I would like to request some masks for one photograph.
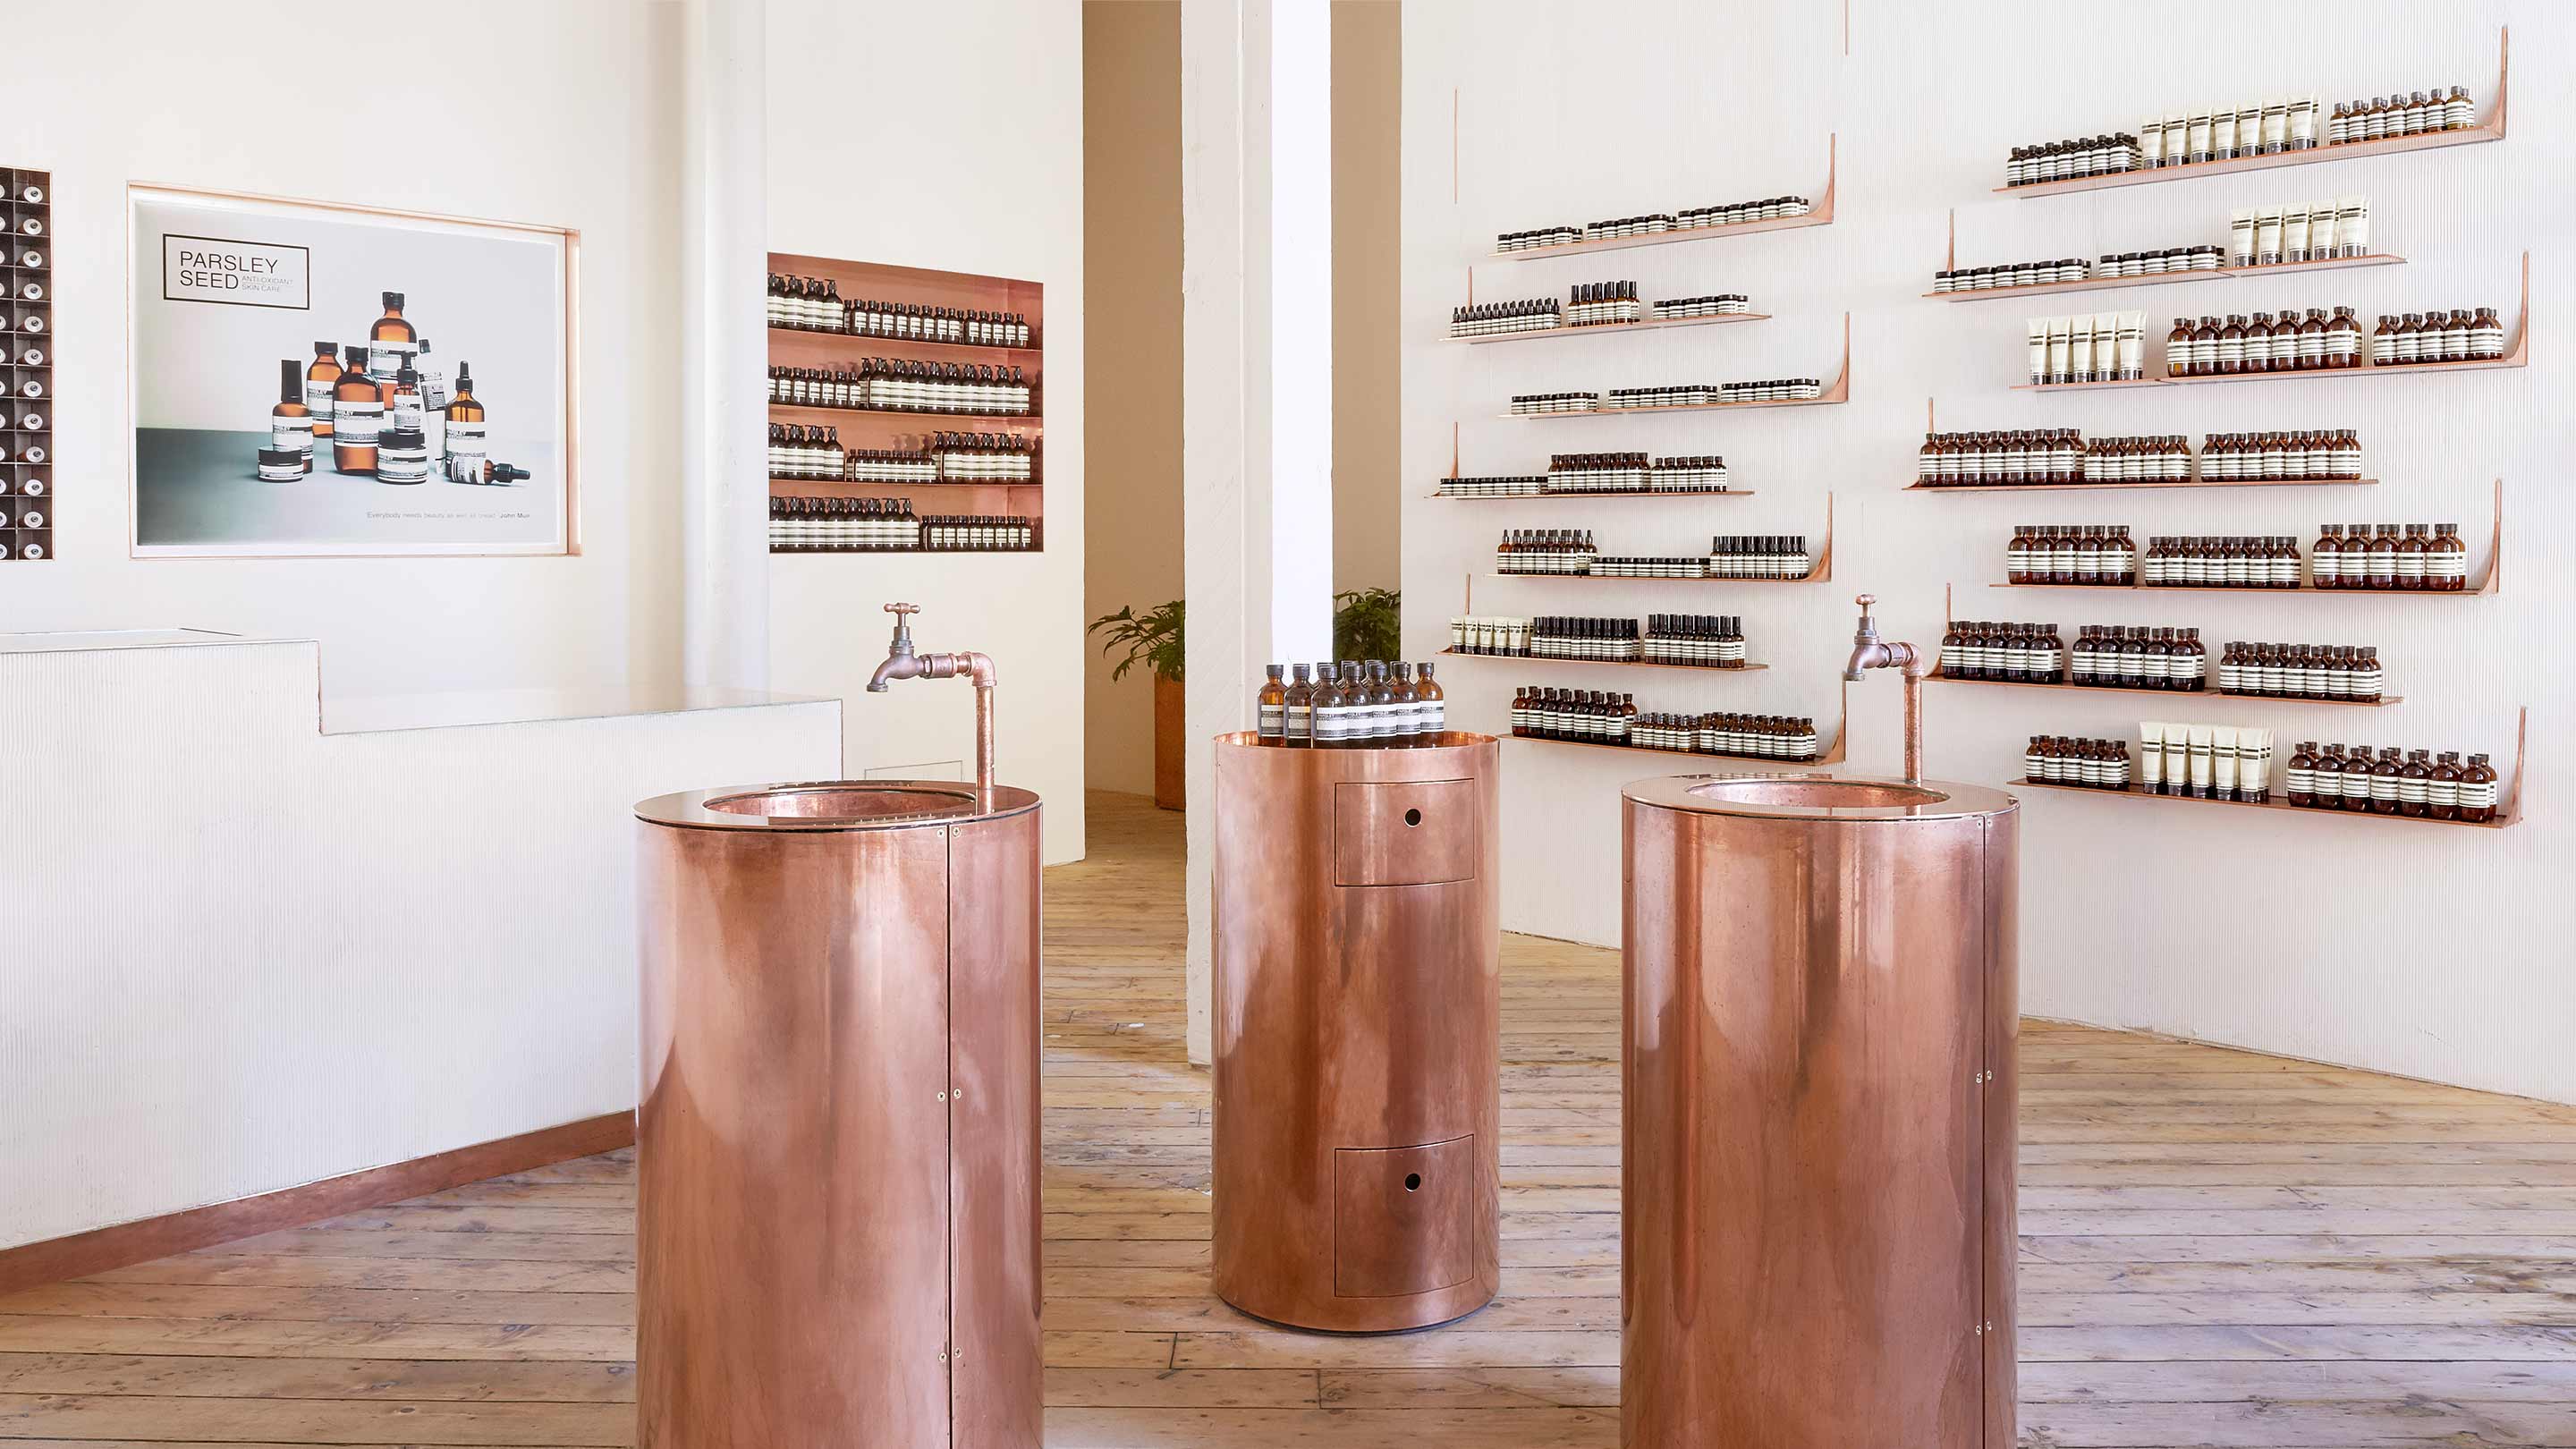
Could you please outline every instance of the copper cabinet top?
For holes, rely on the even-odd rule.
[[[2008,813],[2019,809],[2016,797],[1992,787],[1937,781],[1908,784],[1897,780],[1835,772],[1695,774],[1635,781],[1623,787],[1623,798],[1641,805],[1684,812],[1786,820],[1856,822],[1955,819]]]
[[[975,787],[956,781],[846,780],[782,783],[673,793],[641,802],[634,808],[638,819],[649,824],[730,831],[817,832],[896,829],[1001,818],[1034,810],[1040,802],[1034,791],[997,785],[993,809],[981,809]]]

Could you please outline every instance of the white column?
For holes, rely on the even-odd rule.
[[[767,253],[765,133],[766,0],[684,0],[681,11],[683,157],[680,190],[682,560],[682,680],[693,686],[765,687],[768,669],[768,593],[766,434],[766,331],[762,308]]]
[[[1188,1050],[1193,1062],[1211,1055],[1210,884],[1214,843],[1212,736],[1253,726],[1252,696],[1263,665],[1331,657],[1331,243],[1330,12],[1328,0],[1182,0],[1182,118],[1184,238],[1184,561],[1187,604],[1186,729],[1188,741]]]

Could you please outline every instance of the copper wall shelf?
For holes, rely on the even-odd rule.
[[[822,344],[817,350],[827,355],[851,360],[871,356],[905,356],[915,351],[976,355],[1000,353],[1022,356],[1042,356],[1044,344],[1012,345],[942,341],[769,325],[772,348],[793,339]]]
[[[2135,480],[2032,483],[1927,483],[1917,479],[1902,491],[1943,492],[2004,492],[2087,491],[2125,489],[2311,487],[2375,486],[2380,480],[2365,478],[2343,479],[2210,479],[2197,474],[2198,460],[2195,455],[2193,476],[2180,480]],[[1937,399],[1927,398],[1926,434],[1940,433],[1937,421]]]
[[[1721,226],[1694,227],[1643,236],[1584,241],[1491,254],[1478,260],[1520,261],[1704,240],[1826,225],[1834,220],[1837,188],[1836,161],[1838,135],[1829,135],[1827,180],[1823,192],[1806,215]]]
[[[2088,692],[2149,699],[2238,702],[2268,705],[2326,705],[2342,707],[2380,708],[2402,703],[2402,696],[2384,693],[2379,699],[2367,701],[2300,696],[2292,697],[2230,693],[2212,689],[2200,691],[2178,691],[2120,686],[2088,685],[2017,680],[1993,680],[1966,678],[1936,672],[1926,678],[1932,682],[1979,686],[2040,689],[2058,692]]]
[[[1042,421],[1042,413],[1007,413],[961,412],[921,409],[886,409],[779,403],[773,402],[767,405],[774,420],[813,425],[833,425],[853,416],[880,418],[926,419],[965,419],[1009,426],[1022,426]]]
[[[2161,376],[2093,382],[2018,384],[2012,390],[2055,392],[2251,383],[2279,383],[2319,380],[2347,380],[2361,377],[2430,375],[2472,371],[2514,369],[2528,366],[2528,330],[2530,319],[2530,252],[2522,252],[2520,307],[2510,343],[2502,356],[2490,359],[2374,365],[2367,362],[2351,367],[2198,375],[2178,377]]]
[[[2007,788],[2044,790],[2132,801],[2155,801],[2283,812],[2296,816],[2329,819],[2355,819],[2479,830],[2501,830],[2520,822],[2519,801],[2526,762],[2528,706],[2520,711],[2513,773],[2503,782],[2495,819],[2485,822],[2344,810],[2330,810],[2290,804],[2285,795],[2265,802],[2250,802],[2151,793],[2136,785],[2119,789],[2027,780],[2014,780]]]
[[[1685,404],[1645,407],[1599,407],[1591,410],[1549,413],[1504,413],[1499,417],[1518,421],[1570,419],[1592,417],[1648,415],[1705,411],[1833,405],[1849,402],[1848,387],[1851,352],[1851,313],[1845,312],[1843,332],[1843,357],[1835,379],[1815,398]]]
[[[2205,176],[2322,163],[2499,141],[2506,136],[2509,53],[2509,28],[2500,28],[2498,75],[2494,100],[2482,124],[2468,129],[2334,145],[2323,145],[2307,150],[2065,180],[1992,188],[1996,194],[2024,198],[2193,179]]]
[[[1777,767],[1802,769],[1844,763],[1847,757],[1848,715],[1848,685],[1843,686],[1840,698],[1840,715],[1830,745],[1823,745],[1817,758],[1800,760],[1780,759],[1775,757],[1666,749],[1662,747],[1564,739],[1503,733],[1496,738],[1522,743],[1608,751],[1680,761],[1705,760],[1751,763]]]
[[[1663,319],[1642,319],[1632,322],[1567,325],[1554,328],[1500,333],[1448,339],[1466,345],[1484,345],[1509,342],[1521,342],[1584,335],[1616,335],[1676,328],[1746,323],[1772,320],[1770,314],[1740,313]]]
[[[2341,479],[2212,479],[2196,476],[2181,480],[2132,480],[2059,483],[2017,483],[1941,484],[1916,482],[1901,490],[1931,493],[2028,493],[2033,492],[2162,489],[2328,487],[2375,486],[2380,480],[2369,478]]]
[[[1681,500],[1754,497],[1756,490],[1731,488],[1726,490],[1629,490],[1565,491],[1525,494],[1470,495],[1436,493],[1424,496],[1432,501],[1489,502],[1561,501],[1572,500],[1650,498]]]
[[[2162,273],[2124,277],[2090,277],[2068,281],[1946,292],[1932,291],[1921,294],[1925,298],[1952,303],[2026,296],[2174,285],[2209,280],[2265,277],[2304,272],[2384,266],[2404,264],[2403,256],[2376,253],[2367,255],[2265,265],[2231,266],[2210,270]],[[1957,271],[1956,207],[1949,213],[1949,245],[1942,271]]]
[[[1518,743],[1613,751],[1626,754],[1652,756],[1662,759],[1680,761],[1707,760],[1757,764],[1785,768],[1809,768],[1841,763],[1845,759],[1843,734],[1838,730],[1833,744],[1813,759],[1784,759],[1775,757],[1678,750],[1659,747],[1561,739],[1542,736],[1507,735],[1503,737]]]
[[[2348,596],[2357,601],[2378,599],[2434,597],[2456,599],[2493,595],[2500,592],[2502,549],[2502,479],[2494,482],[2494,519],[2488,564],[2481,581],[2460,590],[2376,588],[2320,588],[2306,581],[2293,588],[2246,585],[2177,585],[2119,584],[1991,583],[1989,587],[2004,589],[2042,589],[2109,594],[2130,592],[2154,594],[2200,592],[2260,597],[2296,594]]]
[[[1736,674],[1768,670],[1771,666],[1763,663],[1749,662],[1730,668],[1725,667],[1650,660],[1593,660],[1531,655],[1489,655],[1448,649],[1440,651],[1440,657],[1508,663],[1519,665],[1544,664],[1561,664],[1655,669],[1697,674]]]

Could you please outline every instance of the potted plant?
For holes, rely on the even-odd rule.
[[[1336,659],[1395,660],[1402,654],[1400,591],[1380,588],[1368,588],[1335,594],[1334,645]]]
[[[1183,681],[1184,647],[1184,601],[1174,600],[1139,615],[1129,605],[1092,621],[1086,632],[1104,635],[1103,654],[1117,656],[1111,679],[1119,682],[1140,662],[1150,669],[1154,682],[1154,801],[1160,809],[1183,810],[1186,751]]]

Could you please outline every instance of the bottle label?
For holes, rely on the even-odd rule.
[[[480,420],[469,421],[449,420],[445,427],[445,438],[448,451],[452,456],[466,456],[479,459],[486,454],[486,423]]]
[[[1445,698],[1426,702],[1421,707],[1421,732],[1431,734],[1445,733]]]
[[[1263,703],[1258,706],[1257,732],[1263,738],[1278,738],[1283,736],[1285,727],[1285,712],[1282,705],[1274,703]]]
[[[383,407],[381,403],[340,400],[335,409],[335,439],[340,443],[356,446],[371,446],[376,442],[382,421]]]
[[[333,415],[332,383],[327,381],[308,381],[304,388],[304,403],[315,423],[329,422]]]
[[[2401,776],[2397,783],[2397,798],[2402,803],[2427,804],[2429,781],[2422,778]]]
[[[312,419],[308,417],[295,418],[273,418],[272,423],[272,449],[284,451],[297,451],[309,454],[312,441]]]

